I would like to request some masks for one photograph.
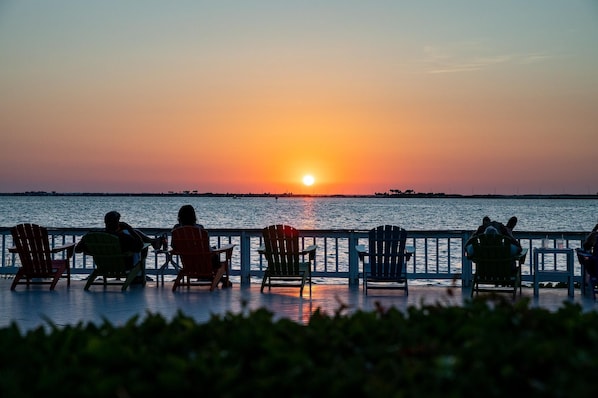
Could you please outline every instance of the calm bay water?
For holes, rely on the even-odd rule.
[[[286,223],[301,229],[356,229],[365,230],[383,224],[397,224],[409,230],[471,230],[479,225],[483,216],[487,215],[499,221],[506,222],[513,214],[520,220],[515,230],[528,231],[589,231],[598,221],[598,199],[504,199],[452,198],[258,198],[209,197],[93,196],[0,196],[0,227],[9,227],[22,222],[31,222],[53,228],[80,228],[103,227],[103,215],[110,210],[120,211],[123,220],[136,227],[145,228],[170,228],[176,223],[178,208],[187,203],[195,207],[200,222],[207,228],[230,228],[234,229],[261,228],[269,224]]]

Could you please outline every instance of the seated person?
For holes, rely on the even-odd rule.
[[[192,205],[184,205],[179,209],[178,216],[178,223],[172,228],[174,229],[185,226],[193,226],[202,229],[204,229],[203,225],[197,223],[197,218],[196,213]],[[212,267],[215,275],[220,275],[220,282],[222,282],[222,288],[232,287],[232,283],[227,277],[223,276],[226,272],[228,276],[228,264],[220,260],[220,254],[212,254]],[[177,249],[173,245],[173,249]]]
[[[147,248],[142,251],[144,244],[144,237],[151,240],[154,240],[146,236],[139,231],[133,228],[128,224],[120,221],[120,214],[116,211],[110,211],[104,216],[105,232],[118,236],[120,243],[122,252],[128,252],[137,253],[129,258],[130,268],[141,258],[142,262],[145,262],[148,250]],[[80,241],[76,244],[75,251],[78,253],[86,253],[88,252],[85,241],[86,236],[84,235]]]
[[[520,253],[522,249],[519,243],[514,239],[511,243],[511,255],[514,256]],[[494,226],[490,225],[484,230],[484,235],[502,235]],[[470,257],[474,254],[473,251],[473,244],[471,243],[472,237],[467,242],[465,248],[468,256]],[[480,235],[479,233],[474,236]]]
[[[509,219],[506,225],[496,221],[492,221],[487,215],[482,219],[482,223],[468,240],[465,244],[465,250],[469,258],[473,255],[473,249],[472,240],[477,236],[481,234],[492,234],[494,235],[499,234],[508,237],[511,243],[511,255],[514,256],[522,252],[522,248],[520,242],[513,236],[512,231],[517,222],[517,218],[514,216]]]
[[[584,251],[589,252],[594,254],[598,254],[598,253],[594,253],[595,246],[596,246],[598,231],[598,224],[596,224],[590,233],[585,239],[583,243],[583,247]]]
[[[482,221],[482,223],[477,229],[473,236],[480,234],[484,232],[488,226],[492,226],[501,234],[509,237],[516,241],[512,233],[512,232],[518,221],[517,217],[513,216],[508,220],[506,225],[502,223],[497,221],[492,221],[489,216],[485,216]]]
[[[517,224],[517,217],[513,216],[508,220],[506,225],[498,221],[492,221],[489,216],[484,216],[482,223],[473,234],[465,243],[465,247],[471,246],[471,240],[480,234],[486,233],[487,227],[492,227],[494,231],[499,234],[508,237],[513,245],[518,249],[514,254],[521,253],[521,243],[513,235],[513,230]],[[492,233],[492,230],[489,231]]]
[[[585,259],[583,264],[588,275],[594,278],[598,277],[598,224],[596,224],[592,230],[587,236],[584,241],[582,245],[583,250],[579,254]]]
[[[184,205],[179,208],[178,214],[178,223],[172,229],[182,226],[195,226],[204,229],[203,225],[197,223],[197,218],[196,213],[192,205]]]

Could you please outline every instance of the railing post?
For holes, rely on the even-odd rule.
[[[240,237],[240,282],[242,287],[249,287],[251,283],[251,264],[250,247],[251,245],[250,240],[250,236],[244,231],[242,231]]]
[[[359,286],[359,260],[355,246],[358,244],[358,240],[353,229],[349,233],[348,241],[349,269],[349,286]]]

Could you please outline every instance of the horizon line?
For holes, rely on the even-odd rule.
[[[371,197],[382,198],[420,198],[424,197],[429,198],[497,198],[514,198],[518,197],[527,198],[598,198],[598,193],[594,194],[547,194],[545,193],[535,194],[465,194],[429,193],[419,192],[384,193],[362,194],[296,194],[288,192],[284,193],[272,193],[268,192],[260,193],[221,193],[192,191],[146,192],[68,192],[46,191],[24,191],[22,192],[0,192],[0,196],[177,196],[218,197],[276,197],[274,198],[285,197],[360,197],[367,198]]]

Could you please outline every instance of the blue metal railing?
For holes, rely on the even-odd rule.
[[[425,283],[435,280],[461,280],[463,286],[470,286],[473,272],[472,263],[464,256],[463,246],[473,231],[466,230],[435,230],[433,231],[408,231],[408,245],[415,247],[415,254],[407,264],[407,272],[410,280]],[[325,281],[331,278],[343,280],[351,285],[357,285],[361,276],[361,268],[355,247],[359,244],[367,244],[367,230],[346,230],[300,230],[303,247],[313,244],[318,246],[312,276],[316,282],[321,278]],[[230,271],[231,275],[240,277],[241,284],[244,285],[260,279],[266,266],[265,261],[256,250],[262,244],[261,229],[210,229],[209,232],[213,245],[235,244]],[[523,247],[528,249],[528,255],[522,270],[522,278],[524,282],[531,282],[533,278],[532,249],[542,246],[542,241],[547,238],[550,246],[556,248],[556,242],[562,239],[565,247],[574,249],[580,247],[587,233],[581,232],[515,231],[515,235],[520,241]],[[0,274],[14,274],[20,263],[17,255],[7,250],[13,245],[9,227],[0,228],[1,246]],[[77,242],[89,229],[48,229],[53,247],[72,242]],[[94,267],[92,258],[76,252],[71,262],[71,274],[76,275],[88,275]],[[164,255],[150,249],[146,266],[149,275],[156,274],[166,259]],[[169,229],[140,229],[145,233],[151,236],[168,233]],[[582,282],[581,266],[575,264],[574,282]],[[173,276],[177,273],[175,267],[167,267],[164,274]],[[178,264],[176,256],[173,261]]]

